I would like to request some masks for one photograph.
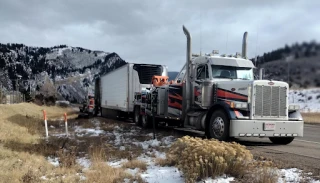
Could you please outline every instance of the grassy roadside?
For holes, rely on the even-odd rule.
[[[61,136],[52,136],[55,131],[64,131],[64,126],[60,126],[61,121],[65,112],[68,114],[69,124],[71,127],[75,123],[86,128],[94,125],[87,120],[73,120],[77,117],[77,113],[70,108],[38,106],[34,104],[26,103],[21,104],[7,105],[0,105],[0,180],[4,182],[69,182],[121,182],[125,179],[138,182],[143,182],[141,177],[132,175],[126,172],[124,168],[114,168],[107,165],[106,161],[111,158],[118,157],[127,156],[123,150],[121,155],[118,150],[111,146],[102,143],[100,137],[81,137],[67,139]],[[50,138],[47,141],[43,137],[45,136],[42,110],[44,109],[47,113]],[[90,167],[86,169],[78,164],[76,160],[80,157],[87,156],[91,163]],[[127,163],[125,167],[130,167],[137,166],[144,170],[146,165],[136,160]],[[58,163],[57,167],[48,162],[48,158],[55,159]],[[113,131],[113,126],[108,125],[102,128],[108,131]],[[140,152],[137,148],[135,152]],[[79,145],[80,140],[83,144]]]
[[[301,113],[302,116],[305,123],[310,124],[320,124],[320,113]]]
[[[84,129],[101,129],[105,135],[99,136],[93,136],[79,135],[66,141],[64,137],[51,136],[48,142],[43,139],[44,133],[44,126],[42,116],[42,108],[47,111],[50,126],[54,127],[49,132],[64,130],[63,125],[59,127],[59,122],[53,120],[59,120],[63,117],[62,113],[67,112],[69,117],[73,118],[77,116],[72,109],[56,107],[44,107],[31,104],[18,104],[14,105],[0,105],[0,176],[2,181],[7,182],[123,182],[124,178],[132,182],[144,183],[140,174],[147,170],[148,166],[145,161],[138,158],[141,154],[149,153],[149,158],[156,158],[154,150],[167,153],[166,159],[157,158],[155,163],[160,166],[176,166],[182,171],[187,182],[191,182],[211,176],[230,175],[243,182],[275,182],[277,177],[271,162],[261,162],[253,159],[252,154],[245,147],[235,143],[230,143],[187,137],[179,138],[170,148],[162,146],[151,146],[147,148],[138,144],[151,140],[151,136],[146,135],[148,131],[144,130],[140,131],[126,123],[121,123],[107,119],[95,119],[91,120],[85,119],[70,120],[69,124]],[[108,165],[106,161],[128,159],[122,166],[116,168]],[[77,161],[79,157],[90,160],[91,164],[88,168],[81,167]],[[58,158],[58,166],[54,166],[48,162],[47,157]],[[125,170],[139,168],[137,174],[130,174]],[[70,133],[76,133],[70,129]],[[122,146],[126,150],[120,150]]]
[[[47,111],[48,119],[51,120],[61,119],[64,112],[67,112],[70,118],[74,118],[75,114],[70,108],[53,107],[39,106],[27,103],[20,103],[22,104],[4,105],[0,105],[0,177],[3,182],[41,182],[40,177],[47,176],[65,175],[65,181],[76,182],[80,179],[75,178],[76,173],[76,169],[68,169],[64,167],[55,167],[47,161],[46,156],[54,154],[58,146],[54,144],[48,144],[41,138],[44,134],[44,128],[42,112],[43,109]]]

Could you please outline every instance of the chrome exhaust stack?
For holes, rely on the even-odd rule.
[[[260,68],[259,71],[259,80],[263,80],[264,76],[264,68]]]
[[[191,81],[190,77],[191,71],[190,72],[191,62],[192,55],[191,48],[191,39],[192,39],[190,34],[186,27],[183,24],[183,31],[186,36],[187,40],[186,60],[186,93],[186,110],[187,112],[190,108],[191,92]]]
[[[246,59],[247,57],[247,37],[248,33],[246,31],[243,36],[242,49],[242,58]]]

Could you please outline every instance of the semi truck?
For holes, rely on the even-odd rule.
[[[238,53],[234,55],[218,55],[218,51],[213,51],[213,53],[202,55],[192,54],[191,43],[192,40],[191,35],[185,26],[183,26],[183,31],[187,38],[186,61],[180,72],[177,76],[174,81],[167,82],[167,76],[161,75],[152,77],[152,83],[151,87],[141,88],[142,91],[134,90],[129,101],[125,94],[122,100],[127,110],[134,111],[134,120],[136,124],[147,128],[152,125],[153,121],[158,125],[162,124],[176,126],[204,132],[207,137],[216,139],[227,142],[230,138],[249,137],[269,138],[274,144],[289,144],[297,137],[302,137],[304,122],[299,111],[299,105],[289,104],[288,97],[289,86],[286,82],[263,79],[260,75],[260,79],[255,80],[253,70],[256,69],[252,62],[247,59],[247,32],[244,33],[242,43],[242,54]],[[134,100],[128,109],[128,102],[132,100],[134,95]],[[103,83],[103,85],[112,83]]]
[[[106,74],[99,77],[95,80],[95,87],[94,91],[95,101],[95,114],[100,114],[104,117],[108,117],[129,118],[134,116],[133,113],[139,111],[135,109],[134,102],[135,92],[139,92],[146,89],[151,87],[152,83],[152,78],[154,75],[163,76],[167,76],[167,67],[163,65],[152,64],[126,63],[126,64]]]

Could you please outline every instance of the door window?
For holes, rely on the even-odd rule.
[[[206,65],[199,65],[197,68],[197,80],[201,80],[204,79],[209,78],[208,66]]]

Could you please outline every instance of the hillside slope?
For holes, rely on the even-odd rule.
[[[78,47],[74,47],[63,45],[48,48],[38,47],[29,47],[22,44],[0,44],[0,84],[3,88],[3,90],[15,90],[17,79],[21,78],[18,83],[19,90],[25,93],[29,93],[30,87],[45,95],[55,95],[60,99],[66,99],[73,102],[80,102],[87,93],[88,89],[92,88],[95,77],[108,72],[125,64],[126,62],[119,57],[116,53],[112,53],[100,51],[94,51]]]

